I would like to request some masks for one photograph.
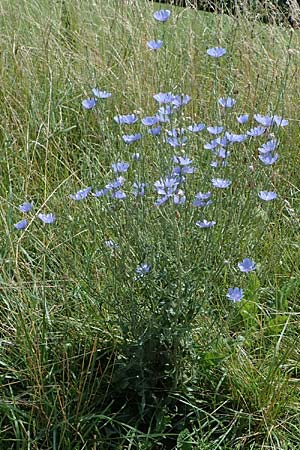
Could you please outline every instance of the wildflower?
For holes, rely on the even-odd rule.
[[[282,118],[282,117],[275,115],[274,115],[273,119],[277,126],[279,126],[283,127],[287,126],[289,122],[288,121],[288,120]]]
[[[244,114],[242,115],[241,115],[237,117],[237,121],[241,124],[245,124],[249,119],[249,115],[248,114]]]
[[[90,98],[86,99],[82,101],[82,105],[84,109],[89,110],[95,107],[96,103],[96,99],[94,98]]]
[[[208,206],[213,203],[211,199],[210,201],[211,193],[212,192],[208,192],[204,193],[200,192],[195,195],[195,199],[193,203],[193,206],[199,207],[203,207]]]
[[[215,221],[208,221],[205,219],[202,221],[197,221],[196,224],[198,227],[203,228],[209,228],[213,227],[216,223]]]
[[[155,41],[156,40],[152,40],[147,42],[147,47],[152,50],[157,50],[161,48],[163,44],[163,41],[159,40]]]
[[[116,199],[121,200],[127,197],[126,196],[126,195],[124,191],[120,190],[116,191],[115,190],[112,194],[112,197]]]
[[[77,201],[85,199],[91,191],[92,188],[90,187],[86,187],[88,188],[80,190],[74,194],[70,194],[69,196],[72,200],[76,200]]]
[[[138,118],[134,115],[136,114],[130,114],[126,115],[119,115],[114,117],[114,121],[120,125],[125,125],[123,124],[131,125],[138,121]]]
[[[156,11],[153,13],[153,17],[158,21],[161,22],[166,22],[169,18],[171,13],[170,10],[164,9]]]
[[[243,289],[236,287],[234,288],[229,288],[227,295],[227,298],[234,302],[234,303],[239,302],[241,301],[244,295],[243,294]]]
[[[102,91],[96,88],[93,88],[92,91],[96,98],[97,97],[103,99],[105,99],[111,97],[112,94],[110,92]]]
[[[108,240],[104,242],[106,247],[113,249],[117,249],[119,248],[119,244],[118,244],[112,240]]]
[[[161,130],[162,130],[161,126],[156,126],[158,127],[155,127],[148,129],[148,133],[154,136],[158,136],[156,135],[160,134]]]
[[[205,128],[205,124],[201,123],[197,124],[195,124],[187,127],[188,130],[194,133],[200,132]]]
[[[258,195],[262,200],[266,201],[270,201],[277,198],[277,193],[272,191],[260,191],[258,194]]]
[[[105,196],[109,193],[111,189],[107,188],[106,188],[99,190],[93,193],[93,196],[97,197],[101,197]]]
[[[143,277],[151,271],[151,267],[150,265],[146,263],[142,263],[135,269],[135,273],[138,275],[135,278],[135,280],[137,280]]]
[[[226,131],[225,136],[231,144],[232,143],[240,143],[246,140],[247,139],[247,135],[243,134],[236,134],[227,132]]]
[[[168,92],[170,93],[159,93],[154,95],[153,97],[157,102],[162,103],[171,103],[175,98],[175,97],[172,93]]]
[[[231,182],[230,180],[218,178],[213,178],[211,181],[214,187],[219,188],[228,188],[226,187],[230,186]]]
[[[264,154],[269,153],[275,150],[277,147],[279,143],[278,140],[274,139],[271,139],[262,145],[258,150],[259,152]]]
[[[252,137],[256,137],[261,135],[266,131],[266,127],[260,126],[253,128],[248,131],[247,130],[247,135],[251,136]]]
[[[174,204],[179,205],[184,204],[186,200],[186,197],[184,191],[181,189],[180,189],[174,194],[173,198]]]
[[[211,134],[219,134],[223,131],[223,127],[221,126],[216,126],[212,127],[207,127],[207,131]]]
[[[238,263],[238,268],[239,268],[241,272],[247,273],[255,270],[256,268],[256,263],[249,258],[245,258],[243,261]]]
[[[117,162],[112,164],[111,166],[114,172],[117,173],[122,173],[127,171],[129,167],[129,163],[122,161],[121,162]]]
[[[191,99],[189,95],[186,95],[182,94],[180,95],[176,95],[173,99],[171,103],[176,107],[178,107],[188,104],[190,100]]]
[[[257,122],[265,127],[270,127],[272,126],[274,122],[274,118],[271,116],[265,116],[258,114],[254,114],[254,118]]]
[[[19,210],[24,213],[26,213],[30,212],[30,211],[33,207],[33,202],[29,203],[30,202],[24,202],[23,204],[19,206]]]
[[[279,156],[278,154],[271,155],[273,154],[269,152],[269,153],[259,155],[259,159],[266,165],[271,165],[276,162]]]
[[[151,117],[146,117],[142,119],[141,120],[143,124],[143,125],[147,126],[151,126],[156,124],[159,120],[157,116],[152,116],[154,117],[149,116]]]
[[[40,213],[39,215],[38,213],[38,217],[43,223],[47,224],[51,224],[55,222],[56,218],[52,213],[46,214],[44,214]]]
[[[207,55],[212,56],[210,57],[218,58],[226,54],[226,49],[221,47],[215,47],[213,48],[209,48],[207,51]]]
[[[235,104],[236,102],[237,101],[230,97],[226,97],[228,98],[220,98],[218,101],[221,106],[225,108],[232,108]]]
[[[14,227],[19,230],[21,230],[27,227],[28,223],[27,219],[24,219],[14,224]]]
[[[174,137],[168,137],[165,141],[173,147],[177,147],[181,146],[185,144],[187,140],[187,137],[184,136],[180,138]]]
[[[141,139],[142,135],[139,133],[132,135],[123,135],[122,137],[123,141],[127,144],[130,144],[140,139]]]

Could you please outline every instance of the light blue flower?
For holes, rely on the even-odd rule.
[[[127,171],[129,167],[129,163],[127,162],[122,161],[114,163],[111,166],[112,168],[115,173],[123,173]]]
[[[169,18],[171,13],[170,10],[164,9],[156,11],[153,13],[153,17],[158,21],[161,22],[166,22]]]
[[[237,101],[230,97],[226,97],[228,98],[220,98],[218,101],[221,106],[225,108],[232,108],[235,104],[236,102]]]
[[[196,224],[198,227],[203,228],[209,228],[213,227],[216,223],[215,221],[208,221],[205,219],[202,221],[197,221]]]
[[[239,268],[241,272],[246,273],[256,270],[256,263],[252,260],[249,258],[245,258],[243,261],[238,263],[238,268]]]
[[[207,126],[207,131],[211,134],[220,134],[222,132],[224,128],[221,126],[209,126],[208,128]]]
[[[226,188],[230,186],[231,182],[230,180],[226,179],[217,178],[213,178],[211,181],[214,187],[219,188]]]
[[[74,194],[70,194],[69,197],[73,200],[79,201],[87,198],[88,194],[90,193],[92,188],[91,187],[87,187],[87,188],[80,190]]]
[[[200,132],[205,128],[205,124],[201,123],[197,124],[196,124],[188,126],[187,129],[191,132],[196,133]]]
[[[27,227],[28,223],[27,219],[24,219],[14,224],[14,226],[17,230],[21,230]]]
[[[261,199],[265,201],[269,201],[273,200],[277,198],[277,193],[272,191],[260,191],[258,194],[258,195]]]
[[[248,114],[244,114],[242,115],[241,115],[237,117],[237,121],[241,124],[246,124],[244,123],[248,122],[249,118],[249,115]]]
[[[93,88],[92,91],[96,98],[97,97],[103,99],[105,99],[111,97],[112,94],[110,92],[102,91],[96,88]]]
[[[42,213],[38,214],[38,218],[44,223],[46,224],[50,224],[54,223],[56,219],[55,215],[51,213],[47,214],[43,214]]]
[[[260,153],[259,158],[263,164],[267,165],[271,165],[275,163],[277,160],[279,156],[277,153],[273,155],[270,152],[265,154],[261,154]]]
[[[130,144],[140,139],[141,139],[142,135],[139,133],[132,135],[123,135],[122,137],[123,141],[127,144]]]
[[[24,202],[23,204],[19,206],[19,210],[24,213],[26,213],[30,212],[33,207],[33,202],[29,203],[30,202]]]
[[[138,121],[138,118],[134,115],[136,114],[130,114],[126,115],[119,115],[114,117],[114,121],[120,125],[126,124],[127,125],[131,125]]]
[[[218,58],[226,54],[226,49],[221,47],[215,47],[213,48],[209,48],[207,51],[207,55],[212,56],[210,57]]]
[[[256,137],[261,135],[266,131],[266,127],[260,126],[253,128],[248,131],[247,130],[247,135],[251,136],[252,137]]]
[[[147,42],[147,47],[152,50],[157,50],[161,48],[163,44],[163,41],[159,40],[155,41],[157,40],[152,40]]]
[[[90,99],[86,99],[82,101],[82,105],[84,109],[89,110],[95,107],[96,103],[96,99],[94,98],[88,98]]]
[[[243,289],[236,287],[234,288],[229,288],[227,295],[227,298],[234,302],[234,303],[239,302],[241,301],[244,295],[243,293]]]

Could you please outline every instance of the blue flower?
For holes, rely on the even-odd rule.
[[[151,266],[150,265],[146,263],[142,263],[135,269],[135,273],[138,275],[135,278],[135,280],[137,280],[143,277],[148,274],[151,270]]]
[[[258,194],[258,195],[262,200],[266,201],[270,201],[277,198],[277,193],[272,191],[260,191]]]
[[[201,123],[197,124],[196,124],[188,126],[187,129],[191,132],[195,133],[200,132],[205,128],[205,124]]]
[[[27,227],[28,223],[27,219],[24,219],[14,224],[14,227],[19,230],[21,230]]]
[[[248,131],[247,130],[247,135],[251,136],[252,137],[256,137],[261,135],[266,131],[266,127],[260,126],[253,128]]]
[[[96,88],[93,88],[92,91],[95,96],[99,98],[104,99],[111,97],[112,94],[110,92],[102,91]]]
[[[266,165],[271,165],[276,162],[279,156],[280,155],[276,154],[272,155],[272,153],[268,153],[264,154],[260,154],[259,156],[259,159]]]
[[[237,101],[230,97],[226,97],[228,98],[220,98],[218,101],[221,106],[225,108],[232,108],[235,104],[236,102]]]
[[[255,270],[256,268],[256,263],[249,258],[245,258],[243,261],[238,263],[238,268],[239,268],[241,272],[247,273]]]
[[[209,228],[213,227],[216,223],[215,221],[208,221],[205,219],[202,221],[197,221],[196,224],[198,227],[203,228]]]
[[[33,202],[29,203],[30,202],[24,202],[23,204],[19,206],[19,210],[24,213],[26,213],[30,212],[33,207]]]
[[[129,167],[129,163],[122,161],[121,162],[117,162],[112,164],[111,166],[114,172],[117,173],[122,173],[127,171]]]
[[[134,115],[136,114],[129,114],[127,115],[119,115],[114,117],[114,121],[119,124],[121,125],[125,124],[129,125],[133,124],[138,121],[138,118]]]
[[[212,127],[207,127],[207,131],[211,134],[219,134],[223,131],[223,127],[221,126],[216,126]]]
[[[112,240],[108,240],[104,242],[106,247],[110,248],[114,250],[119,248],[119,244],[118,244]]]
[[[152,128],[148,129],[148,133],[154,136],[156,136],[160,134],[162,129],[161,126],[159,126]]]
[[[257,122],[265,127],[271,127],[273,125],[274,121],[273,117],[271,116],[265,116],[258,114],[254,114],[254,118]]]
[[[214,187],[219,188],[228,188],[226,187],[230,186],[231,182],[230,180],[218,178],[213,178],[211,181]]]
[[[215,47],[213,48],[209,48],[207,51],[207,55],[212,56],[210,57],[218,58],[226,54],[226,49],[221,47]]]
[[[225,135],[229,142],[232,143],[240,143],[244,141],[248,138],[248,136],[244,134],[236,134],[228,132],[226,132]]]
[[[167,103],[171,103],[175,98],[175,96],[171,93],[164,93],[160,92],[160,93],[154,95],[153,98],[158,102],[162,104]]]
[[[170,10],[164,9],[156,11],[153,13],[153,17],[158,21],[161,22],[166,22],[169,18],[171,13]]]
[[[258,150],[259,152],[264,154],[269,153],[275,150],[277,147],[279,143],[278,140],[274,139],[271,139],[262,145]]]
[[[279,126],[283,127],[287,126],[289,122],[288,121],[288,120],[282,118],[282,117],[275,115],[274,115],[273,119],[277,126]]]
[[[174,204],[179,205],[184,204],[186,200],[186,197],[184,191],[181,189],[179,189],[176,194],[174,194],[173,198]]]
[[[152,50],[157,50],[161,48],[163,44],[163,41],[159,40],[155,41],[157,40],[150,40],[152,41],[148,41],[147,44],[148,48]]]
[[[104,187],[109,190],[118,189],[123,186],[125,180],[124,177],[120,176],[114,180],[110,183],[109,183]]]
[[[234,302],[240,302],[242,299],[244,295],[243,294],[243,289],[241,289],[237,287],[233,288],[229,288],[227,295],[227,298]]]
[[[213,203],[211,199],[210,201],[211,193],[212,192],[208,192],[204,193],[200,192],[195,195],[195,199],[193,203],[193,206],[199,207],[203,207],[208,206]]]
[[[106,188],[99,190],[93,193],[93,196],[97,197],[101,197],[105,196],[109,193],[111,189],[110,189],[106,187]]]
[[[112,192],[112,197],[116,199],[121,200],[127,197],[126,196],[126,195],[124,191],[120,190]]]
[[[90,193],[92,188],[91,187],[87,187],[87,188],[80,190],[74,194],[70,194],[69,197],[73,200],[79,201],[87,198],[88,194]]]
[[[47,224],[51,224],[55,222],[56,218],[52,213],[46,214],[44,214],[40,213],[39,215],[38,213],[38,217],[43,223]]]
[[[146,117],[141,119],[141,120],[143,124],[143,125],[147,126],[151,126],[156,124],[159,120],[157,116],[150,116]]]
[[[142,136],[139,132],[138,134],[130,135],[123,135],[122,138],[123,140],[126,144],[130,144],[140,139],[141,139]]]
[[[171,103],[176,107],[178,108],[179,107],[188,104],[191,99],[189,95],[186,95],[182,94],[180,95],[176,95],[172,101]]]
[[[188,138],[184,136],[179,138],[175,137],[168,137],[165,141],[173,147],[178,147],[182,146],[186,143],[187,139]]]
[[[86,99],[82,101],[82,105],[84,109],[89,110],[95,107],[96,103],[96,99],[94,98],[88,98],[90,99]]]
[[[244,114],[242,115],[241,115],[237,117],[237,121],[241,124],[245,124],[249,119],[249,115],[248,114]]]

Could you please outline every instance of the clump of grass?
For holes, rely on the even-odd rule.
[[[299,32],[240,19],[172,7],[166,21],[155,21],[153,14],[159,7],[146,1],[122,2],[64,2],[50,4],[4,2],[2,8],[2,65],[0,94],[3,107],[0,125],[1,160],[1,249],[0,359],[2,390],[0,401],[0,448],[132,448],[141,449],[164,448],[292,448],[299,440],[299,355],[295,344],[298,332],[298,185],[297,120],[299,104],[297,78]],[[151,40],[163,40],[162,48],[151,50],[147,44]],[[225,49],[219,57],[208,56],[207,49]],[[141,122],[146,116],[154,120],[152,127]],[[157,135],[150,135],[148,129],[163,128]],[[244,113],[250,116],[248,121],[236,120]]]

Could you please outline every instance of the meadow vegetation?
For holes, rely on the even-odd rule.
[[[299,72],[300,68],[300,36],[297,30],[249,20],[153,3],[146,0],[44,0],[2,0],[0,7],[0,171],[0,261],[0,450],[199,449],[203,450],[260,449],[297,449],[300,441],[300,348],[299,344],[300,244]],[[162,7],[171,11],[168,17],[152,15]]]

